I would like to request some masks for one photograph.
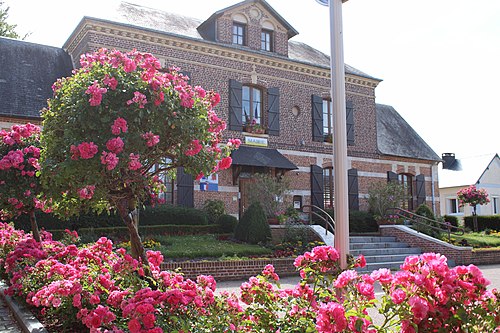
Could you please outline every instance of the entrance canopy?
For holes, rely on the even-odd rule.
[[[275,149],[263,148],[258,147],[240,146],[238,150],[233,151],[231,156],[233,165],[248,166],[265,167],[280,168],[278,169],[291,170],[298,169],[296,165],[294,164],[279,152]]]

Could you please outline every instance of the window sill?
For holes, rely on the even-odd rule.
[[[269,137],[269,134],[264,133],[260,133],[250,132],[242,131],[243,134],[247,136],[265,137],[267,137],[265,138]]]

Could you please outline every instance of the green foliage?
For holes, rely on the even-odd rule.
[[[118,227],[123,227],[123,222],[119,216],[113,212],[103,212],[99,214],[92,212],[71,217],[67,220],[62,220],[58,216],[49,213],[37,212],[36,216],[39,226],[47,230],[67,229],[80,231],[86,228],[94,228],[107,227],[111,228]],[[149,225],[208,225],[208,217],[203,211],[193,208],[176,206],[160,205],[153,207],[145,207],[140,213],[140,225],[144,226]],[[14,221],[16,228],[28,231],[30,227],[29,217],[25,215]]]
[[[500,231],[500,216],[498,215],[484,216],[486,215],[477,215],[478,231],[482,231],[486,229],[487,228],[492,229],[490,230]],[[464,219],[465,227],[468,228],[472,229],[473,227],[473,216],[466,216]]]
[[[7,7],[3,9],[4,2],[0,0],[0,36],[18,39],[20,38],[20,36],[15,30],[17,26],[16,24],[9,24],[7,21],[9,14],[8,15],[9,7]]]
[[[443,217],[445,222],[449,222],[452,226],[458,227],[458,223],[459,221],[457,217],[452,215],[444,215]]]
[[[225,206],[224,202],[221,200],[207,200],[204,204],[203,209],[207,215],[208,217],[209,223],[212,224],[217,223],[219,217],[226,213]]]
[[[354,233],[377,232],[378,230],[378,225],[372,214],[368,212],[360,211],[349,211],[349,231]]]
[[[286,208],[282,198],[289,192],[289,182],[287,178],[279,179],[268,174],[256,174],[253,176],[256,181],[250,184],[248,190],[250,203],[259,202],[262,206],[267,217],[275,217]]]
[[[495,232],[490,230],[490,234],[486,234],[486,230],[482,232],[470,232],[465,234],[461,236],[452,234],[451,237],[452,243],[458,245],[467,243],[467,246],[471,246],[475,249],[483,249],[500,248],[500,232]]]
[[[48,102],[48,107],[42,111],[43,127],[42,142],[45,148],[41,159],[43,184],[54,200],[54,209],[61,215],[76,215],[85,210],[100,211],[114,207],[127,201],[129,210],[141,202],[153,201],[162,189],[162,184],[156,174],[171,171],[182,165],[187,173],[195,175],[206,174],[229,167],[230,161],[227,156],[237,144],[233,141],[226,145],[221,142],[224,123],[216,115],[212,108],[220,101],[219,94],[188,85],[186,77],[173,68],[167,73],[159,71],[161,66],[158,60],[151,55],[134,51],[126,54],[116,51],[101,50],[93,54],[87,54],[81,60],[82,67],[70,77],[58,80],[54,85],[54,96]]]
[[[372,185],[368,191],[368,200],[370,211],[374,214],[375,219],[379,219],[384,218],[387,209],[392,208],[397,208],[401,206],[402,201],[404,197],[404,188],[400,184],[396,182],[391,182],[383,183],[379,182]]]
[[[217,224],[219,225],[221,234],[222,233],[233,233],[238,223],[238,219],[232,215],[224,214],[218,217]]]
[[[253,202],[244,213],[237,226],[235,230],[235,238],[241,241],[251,243],[251,244],[264,243],[268,242],[271,238],[271,234],[270,227],[263,209],[259,202]]]
[[[418,215],[426,217],[429,219],[435,220],[435,216],[430,207],[425,204],[422,204],[418,206],[415,212]]]

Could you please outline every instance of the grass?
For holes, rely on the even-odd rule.
[[[226,240],[220,240],[214,235],[188,235],[184,236],[157,236],[152,238],[161,244],[153,247],[154,250],[161,251],[166,260],[173,259],[197,259],[201,258],[205,259],[214,258],[218,259],[223,258],[230,259],[236,257],[263,256],[268,256],[272,254],[272,250],[263,246],[250,244],[238,243]]]
[[[496,233],[492,232],[491,234],[487,234],[484,232],[475,233],[471,232],[472,233],[467,233],[462,236],[451,235],[451,239],[454,244],[460,244],[462,240],[466,240],[468,245],[473,247],[475,249],[488,248],[486,249],[496,248],[500,248],[500,233]]]

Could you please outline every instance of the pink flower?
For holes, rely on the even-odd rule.
[[[128,168],[131,170],[137,170],[141,168],[142,166],[142,165],[139,160],[140,156],[139,154],[135,154],[131,153],[129,156],[129,161]]]
[[[83,142],[77,146],[71,145],[70,149],[71,155],[72,153],[71,159],[76,160],[80,158],[84,159],[88,159],[93,158],[98,151],[98,147],[92,142]]]
[[[102,164],[107,166],[107,170],[112,170],[115,168],[119,161],[119,159],[114,153],[110,152],[103,151],[101,157],[101,162]]]
[[[119,137],[116,137],[107,141],[106,145],[107,149],[113,153],[118,154],[123,150],[124,144],[123,140]]]
[[[147,103],[147,99],[145,95],[137,91],[135,92],[134,93],[134,97],[126,102],[127,105],[130,105],[135,103],[139,105],[139,108],[144,108],[144,107]]]
[[[101,104],[102,98],[102,94],[106,93],[108,89],[104,88],[101,88],[98,83],[98,81],[94,81],[94,83],[90,86],[88,88],[85,92],[87,94],[91,95],[91,97],[89,100],[90,105],[93,106],[97,106]]]
[[[94,185],[90,185],[78,190],[78,193],[81,199],[90,199],[92,198],[94,194],[95,187]]]
[[[316,319],[316,328],[319,333],[324,333],[341,332],[347,328],[347,320],[345,316],[345,310],[341,304],[333,302],[329,302],[320,306]]]
[[[411,310],[416,323],[418,323],[424,319],[425,319],[429,310],[429,306],[428,302],[424,299],[420,297],[416,296],[411,296],[408,302],[411,307]]]
[[[358,275],[356,271],[352,270],[346,270],[341,273],[337,278],[334,283],[335,288],[342,288],[346,286],[352,281],[358,278]]]
[[[218,164],[218,169],[221,170],[227,169],[231,166],[232,160],[232,158],[230,157],[224,157]]]
[[[128,129],[126,120],[122,118],[116,118],[111,128],[112,132],[112,134],[117,135],[119,135],[121,132],[126,133]]]
[[[202,146],[199,142],[200,141],[196,139],[191,142],[191,143],[188,150],[185,153],[186,156],[193,156],[199,153],[203,147]]]
[[[403,290],[399,289],[396,289],[391,293],[391,297],[392,301],[396,304],[401,304],[406,298],[406,294]]]
[[[159,143],[159,135],[154,135],[151,131],[143,134],[142,133],[142,137],[145,141],[146,139],[146,144],[148,147],[152,147]]]
[[[116,90],[118,83],[118,81],[113,77],[108,77],[110,76],[106,74],[104,79],[103,82],[106,85],[112,89],[110,90]]]

